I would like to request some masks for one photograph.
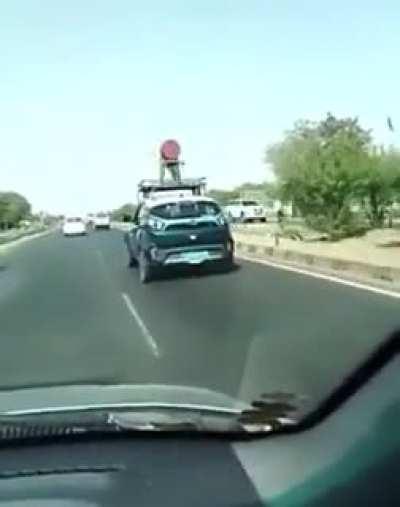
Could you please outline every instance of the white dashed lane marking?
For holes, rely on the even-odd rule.
[[[135,321],[139,327],[145,339],[147,344],[156,358],[160,357],[160,352],[157,344],[144,322],[140,316],[136,308],[128,294],[122,293],[122,297],[125,304],[128,310],[133,317]]]

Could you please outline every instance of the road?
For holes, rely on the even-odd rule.
[[[247,399],[253,399],[266,392],[289,391],[320,399],[393,330],[400,327],[400,300],[295,273],[239,260],[237,269],[230,273],[185,273],[141,286],[135,269],[128,269],[121,231],[94,231],[88,237],[64,238],[57,232],[0,253],[0,334],[2,346],[0,357],[0,384],[2,388],[69,383],[166,383],[207,387]]]

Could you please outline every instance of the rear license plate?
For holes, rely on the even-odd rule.
[[[209,258],[209,256],[207,252],[189,252],[181,254],[182,261],[191,264],[199,264],[203,262]]]

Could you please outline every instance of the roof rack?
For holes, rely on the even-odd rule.
[[[188,192],[192,195],[200,196],[206,194],[206,180],[205,176],[200,178],[186,178],[179,181],[167,180],[162,181],[157,179],[145,179],[139,182],[137,198],[139,203],[148,199],[152,199],[176,192],[179,193],[184,191]]]
[[[171,180],[166,180],[162,182],[156,179],[145,179],[139,182],[138,186],[138,190],[147,192],[157,190],[171,190],[190,189],[201,188],[205,187],[206,183],[206,178],[202,177],[203,178],[199,178],[181,179],[179,182]]]

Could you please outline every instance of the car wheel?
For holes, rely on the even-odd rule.
[[[232,258],[230,259],[224,259],[226,260],[222,261],[221,270],[222,273],[228,273],[232,271],[234,267],[234,263]]]
[[[144,251],[141,251],[138,264],[139,266],[139,276],[141,283],[145,284],[151,281],[153,273],[152,272],[152,268],[149,261],[146,256]]]
[[[223,272],[228,272],[232,270],[234,266],[234,256],[232,250],[225,258],[220,261],[220,268],[221,266]]]
[[[132,256],[129,259],[128,267],[129,266],[131,268],[136,267],[138,266],[138,262],[136,258]]]

